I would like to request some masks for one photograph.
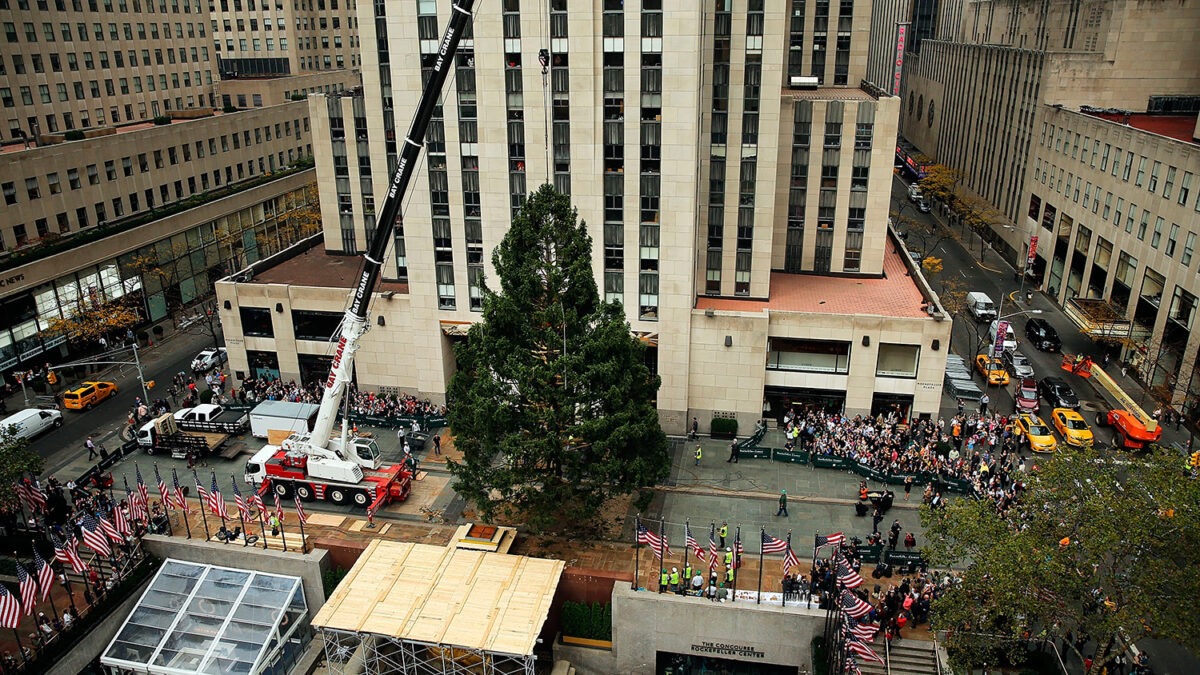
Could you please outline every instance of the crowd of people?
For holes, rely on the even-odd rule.
[[[867,468],[897,476],[933,475],[936,480],[925,487],[924,502],[938,506],[944,502],[942,479],[966,480],[971,485],[976,495],[991,499],[1000,510],[1008,509],[1023,488],[1020,476],[1028,466],[1019,429],[1012,418],[991,411],[967,412],[961,407],[952,419],[916,420],[908,424],[895,412],[874,416],[857,415],[852,417],[815,408],[788,411],[784,418],[785,447],[852,460]],[[905,480],[905,499],[909,498],[914,480]]]
[[[27,663],[38,657],[42,651],[53,648],[63,633],[69,630],[98,603],[109,594],[144,556],[137,542],[147,533],[164,533],[168,531],[167,518],[157,500],[152,500],[145,516],[124,498],[110,488],[106,490],[95,485],[78,485],[72,480],[64,484],[51,475],[39,485],[27,480],[21,482],[17,500],[0,509],[0,527],[8,537],[21,538],[32,542],[47,565],[57,566],[53,581],[68,592],[68,601],[41,607],[36,615],[34,630],[26,635],[16,653],[7,651],[0,655],[0,667],[5,672],[17,672]],[[104,534],[110,549],[102,568],[99,563],[99,554],[83,544],[85,520],[93,518],[113,526],[114,532]],[[61,545],[75,551],[85,568],[83,572],[74,573],[66,564],[56,563],[55,549]],[[23,563],[30,575],[36,576],[35,563]],[[25,496],[35,488],[40,496],[36,499]]]
[[[352,384],[347,393],[351,413],[388,417],[428,415],[437,416],[446,414],[446,407],[408,394],[382,394],[360,390]],[[279,378],[249,378],[244,380],[240,389],[230,390],[230,397],[240,403],[252,404],[269,400],[309,403],[319,403],[322,397],[323,383],[315,382],[304,385],[292,380],[285,382]]]

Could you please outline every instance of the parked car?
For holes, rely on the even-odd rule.
[[[975,362],[977,370],[983,375],[989,384],[1006,385],[1009,383],[1009,377],[1000,360],[987,354],[981,354],[976,356]]]
[[[1057,446],[1057,440],[1050,429],[1037,415],[1023,414],[1018,417],[1016,424],[1025,442],[1032,452],[1053,452]]]
[[[1065,408],[1055,408],[1051,415],[1054,426],[1067,444],[1079,447],[1090,446],[1093,442],[1093,433],[1080,413],[1073,409]]]
[[[66,408],[76,410],[90,410],[96,404],[119,392],[116,384],[111,382],[96,382],[88,381],[82,383],[74,389],[66,391],[63,395],[63,404]]]
[[[1036,413],[1040,407],[1040,401],[1035,380],[1031,377],[1019,379],[1014,390],[1014,407],[1017,412],[1029,412]]]
[[[1009,373],[1015,378],[1033,378],[1034,372],[1031,363],[1027,357],[1020,353],[1015,351],[1003,351],[1002,358]]]
[[[41,433],[53,428],[61,427],[63,423],[62,415],[60,411],[52,409],[32,408],[26,408],[0,420],[0,428],[7,428],[12,427],[17,438],[31,439]]]
[[[201,351],[193,360],[191,364],[192,370],[197,373],[205,372],[227,361],[227,351],[225,347],[219,348],[211,348]]]
[[[921,197],[917,202],[917,208],[919,212],[926,213],[930,213],[931,207],[927,199]]]
[[[1062,343],[1055,329],[1044,319],[1034,317],[1030,319],[1026,324],[1025,332],[1027,337],[1036,348],[1042,351],[1053,352],[1061,351]]]
[[[1053,408],[1078,409],[1080,405],[1077,397],[1065,381],[1057,377],[1046,377],[1038,382],[1038,394],[1050,403]]]

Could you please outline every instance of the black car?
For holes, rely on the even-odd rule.
[[[1061,351],[1062,343],[1054,328],[1045,320],[1040,318],[1030,318],[1026,325],[1025,331],[1027,339],[1038,349],[1042,351],[1053,352]]]
[[[1038,382],[1037,388],[1040,396],[1050,403],[1052,408],[1061,408],[1078,409],[1080,405],[1079,400],[1066,382],[1059,377],[1047,377]]]

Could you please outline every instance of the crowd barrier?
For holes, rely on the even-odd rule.
[[[863,465],[849,458],[818,454],[812,457],[809,452],[800,450],[790,450],[779,448],[749,447],[740,449],[740,457],[745,458],[770,459],[776,461],[788,463],[811,464],[818,468],[829,468],[850,471],[869,480],[890,485],[903,485],[908,476],[913,476],[915,485],[923,486],[931,483],[936,488],[963,494],[974,494],[974,487],[969,481],[924,472],[897,474],[886,473]]]

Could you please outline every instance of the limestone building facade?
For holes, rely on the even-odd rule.
[[[791,405],[824,405],[853,414],[899,407],[908,414],[936,414],[950,325],[903,246],[887,232],[887,214],[900,99],[864,87],[871,8],[870,2],[609,0],[582,8],[568,0],[550,0],[546,17],[531,0],[479,2],[427,138],[427,147],[384,267],[384,285],[373,306],[376,317],[358,361],[358,384],[371,389],[390,388],[442,399],[455,368],[452,347],[481,310],[480,277],[494,274],[489,257],[527,193],[546,181],[569,194],[592,235],[594,275],[605,299],[622,303],[633,332],[649,345],[648,358],[663,381],[657,400],[664,428],[679,432],[691,417],[735,416],[745,424]],[[233,307],[221,315],[228,335],[245,343],[229,345],[233,370],[305,378],[330,351],[330,340],[300,340],[296,327],[335,326],[357,267],[353,257],[365,249],[427,66],[450,9],[449,2],[359,3],[363,50],[363,92],[311,98],[324,231],[321,244],[257,265],[253,282],[218,282],[218,296]],[[318,266],[337,272],[310,274]]]

